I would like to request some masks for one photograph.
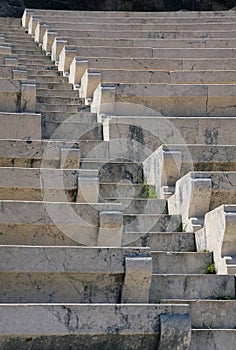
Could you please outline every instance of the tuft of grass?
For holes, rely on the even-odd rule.
[[[206,269],[206,273],[209,274],[216,274],[216,270],[215,265],[216,264],[212,263],[208,265]]]

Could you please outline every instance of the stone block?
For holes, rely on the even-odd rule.
[[[181,350],[189,349],[190,345],[191,335],[191,323],[190,318],[186,315],[175,315],[172,317],[168,315],[161,315],[160,320],[161,324],[160,325],[161,332],[160,337],[160,349],[172,350],[174,348]]]
[[[81,155],[80,148],[78,147],[63,147],[60,149],[61,153],[60,168],[69,169],[79,169],[80,167],[80,153]]]
[[[121,246],[122,241],[123,227],[123,212],[121,211],[103,211],[101,212],[100,213],[100,224],[97,241],[97,245],[100,246]]]
[[[47,24],[39,21],[36,26],[34,36],[34,41],[39,44],[42,45],[43,41],[44,33],[45,35],[46,30],[50,28],[51,27]]]
[[[80,169],[78,172],[78,191],[76,199],[76,202],[81,203],[96,203],[98,202],[99,192],[99,183],[98,170],[94,170]]]
[[[140,258],[125,258],[125,275],[123,288],[122,292],[121,303],[148,303],[149,299],[149,295],[151,282],[152,272],[152,258]]]

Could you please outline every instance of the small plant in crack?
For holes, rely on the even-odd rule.
[[[214,263],[210,263],[207,267],[206,269],[206,273],[209,274],[216,274],[217,270],[216,272],[215,264]]]

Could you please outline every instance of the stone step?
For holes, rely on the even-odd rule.
[[[79,304],[77,302],[73,304],[11,304],[2,304],[0,308],[0,313],[6,315],[3,322],[0,326],[1,339],[0,343],[2,350],[7,350],[8,345],[13,348],[17,345],[29,350],[29,346],[37,347],[37,343],[42,348],[46,350],[55,349],[59,347],[70,348],[78,348],[78,343],[81,349],[87,350],[92,346],[93,348],[114,349],[121,350],[125,348],[132,350],[140,349],[144,346],[150,349],[155,348],[159,343],[162,347],[163,341],[156,339],[162,339],[163,329],[167,325],[170,329],[170,323],[178,321],[178,329],[177,336],[173,337],[176,344],[182,343],[184,338],[188,343],[190,340],[190,324],[187,306],[139,304],[134,305],[120,304],[94,304]],[[83,327],[77,326],[73,324],[72,320],[80,320]],[[30,341],[29,334],[34,334],[34,338]],[[168,345],[169,339],[164,341],[164,345]],[[69,324],[65,321],[69,316]],[[91,319],[93,319],[93,327],[91,327]],[[17,322],[17,319],[22,319],[22,322]],[[109,335],[106,333],[109,328]]]
[[[150,292],[150,303],[155,302],[156,303],[165,298],[166,299],[192,300],[193,299],[213,299],[215,300],[228,298],[231,299],[235,299],[235,276],[225,275],[204,274],[194,275],[189,275],[185,274],[181,275],[165,274],[154,274],[152,277],[152,282]]]
[[[52,85],[47,88],[45,88],[37,87],[37,101],[40,100],[44,102],[43,96],[44,97],[46,97],[45,102],[48,102],[50,97],[50,101],[53,100],[53,104],[59,102],[63,103],[64,101],[67,105],[70,101],[73,102],[77,102],[79,97],[79,92],[75,90],[72,90],[71,84],[70,86],[69,84],[65,86],[62,85],[52,89]],[[67,98],[69,100],[64,100]],[[54,103],[54,98],[55,98],[55,102]]]
[[[132,261],[132,258],[148,259],[151,264],[150,251],[148,248],[116,248],[60,247],[1,246],[1,254],[6,258],[0,263],[1,277],[1,303],[91,303],[118,303],[120,297],[125,298],[125,289],[131,287],[125,285],[124,278],[126,274],[125,269],[127,257]],[[93,261],[97,260],[99,256],[104,258],[94,265]],[[132,300],[138,299],[135,290],[133,290],[134,295]],[[68,256],[70,256],[70,260],[66,261]],[[104,286],[104,277],[106,281]],[[86,294],[85,290],[89,290]],[[124,286],[124,293],[122,290]]]
[[[0,189],[1,199],[8,200],[42,200],[45,191],[47,195],[47,201],[65,201],[66,198],[71,201],[75,201],[78,186],[77,181],[79,175],[78,171],[72,169],[68,170],[56,169],[8,167],[2,167],[0,170]],[[101,168],[87,168],[90,169],[98,169],[98,175],[101,182],[113,181],[118,183],[127,179],[134,183],[140,182],[143,176],[142,169],[139,164],[111,163],[102,165]],[[53,182],[47,183],[46,188],[44,185],[44,177],[49,178],[50,174],[53,178]],[[153,214],[158,213],[154,211]]]
[[[221,145],[235,145],[235,138],[234,134],[236,118],[232,117],[207,117],[209,118],[201,117],[196,118],[178,117],[174,118],[164,117],[131,117],[125,116],[127,117],[115,117],[109,118],[109,122],[104,123],[104,132],[105,140],[111,140],[119,138],[123,140],[131,139],[141,141],[140,150],[141,153],[145,146],[154,151],[161,145],[170,143],[175,144],[184,144]]]
[[[62,246],[67,245],[81,245],[96,246],[98,236],[100,233],[100,213],[106,211],[115,215],[120,212],[120,205],[116,203],[96,203],[92,204],[82,203],[61,202],[13,201],[1,201],[0,206],[0,223],[1,235],[0,240],[1,244],[10,244],[19,245],[23,244],[30,245],[58,245]],[[116,221],[116,230],[120,230],[116,235],[121,232],[120,222]]]
[[[145,24],[141,23],[116,23],[118,22],[109,23],[95,22],[91,23],[88,21],[80,23],[77,19],[76,23],[70,23],[66,22],[62,23],[52,23],[51,29],[58,31],[60,34],[60,30],[74,31],[77,30],[111,31],[126,31],[127,29],[130,31],[169,31],[197,31],[202,30],[208,31],[219,30],[223,30],[227,31],[234,30],[234,20],[231,22],[226,22],[222,21],[205,23],[206,22],[198,23],[173,23],[172,21],[169,23],[149,23]]]
[[[28,26],[28,31],[31,35],[30,30],[39,24],[37,23],[43,23],[47,22],[51,27],[55,24],[64,24],[65,28],[68,24],[75,23],[86,23],[86,22],[91,24],[96,23],[123,23],[128,25],[133,24],[157,24],[161,23],[166,24],[170,24],[177,23],[175,24],[202,23],[217,23],[223,20],[225,23],[230,22],[234,22],[234,17],[229,14],[222,19],[221,17],[207,18],[195,17],[190,15],[190,18],[184,17],[176,18],[173,12],[172,15],[174,17],[167,17],[155,16],[155,13],[147,18],[143,17],[138,17],[137,14],[133,17],[129,17],[123,16],[118,12],[114,18],[113,16],[109,17],[102,15],[95,17],[85,16],[81,16],[79,12],[78,15],[72,14],[65,18],[58,13],[58,10],[54,16],[46,14],[41,17],[31,16]]]
[[[60,16],[65,17],[65,15],[70,17],[70,16],[74,17],[75,15],[89,17],[95,17],[97,18],[107,16],[109,13],[109,17],[117,17],[121,16],[127,18],[137,17],[146,18],[152,17],[163,18],[193,18],[191,17],[198,18],[206,18],[213,19],[217,18],[234,17],[235,15],[234,11],[184,11],[170,12],[172,11],[164,12],[154,12],[118,11],[70,11],[58,10],[55,14],[55,10],[35,9],[25,9],[22,19],[22,26],[24,27],[28,25],[29,20],[32,15],[41,16],[49,15],[52,17],[56,16]]]
[[[118,197],[115,201],[109,200],[107,201],[110,202],[116,202],[121,204],[121,207],[124,212],[124,214],[167,214],[167,207],[166,202],[167,201],[158,199],[150,198],[146,199],[142,198],[136,199],[138,198],[122,198]]]
[[[88,122],[90,123],[70,122],[66,122],[62,123],[58,122],[51,122],[43,121],[42,130],[42,137],[47,139],[49,138],[53,140],[67,140],[75,142],[79,140],[94,140],[99,141],[97,140],[103,141],[102,129],[102,125],[98,123],[94,123]],[[44,108],[39,108],[42,110]]]
[[[188,30],[164,30],[163,28],[159,30],[139,30],[133,31],[128,28],[123,32],[119,27],[118,31],[113,29],[108,31],[103,30],[68,30],[64,29],[56,30],[53,28],[51,29],[47,29],[43,36],[37,37],[36,40],[39,40],[42,44],[43,49],[47,52],[51,52],[53,43],[56,38],[59,37],[70,39],[77,38],[94,38],[101,39],[99,38],[107,39],[105,38],[124,39],[145,39],[149,40],[154,39],[175,39],[179,40],[186,39],[231,39],[236,37],[236,31],[234,30],[200,30],[196,31]]]
[[[42,119],[45,120],[53,122],[63,122],[67,120],[68,121],[79,122],[83,122],[90,123],[88,122],[94,123],[97,121],[97,117],[96,114],[84,111],[78,112],[79,113],[63,112],[54,112],[46,111],[44,115],[43,113]],[[105,157],[101,157],[99,158],[103,158]]]
[[[68,96],[63,97],[61,96],[52,96],[52,93],[53,91],[48,92],[48,95],[41,95],[39,90],[39,94],[38,91],[38,89],[37,92],[37,103],[51,104],[55,104],[68,105],[73,105],[77,103],[79,105],[81,105],[84,101],[83,99],[79,98],[78,93],[77,91],[68,91]],[[72,96],[70,99],[69,95],[72,94]],[[45,93],[47,90],[48,89],[45,89]]]
[[[134,108],[139,108],[139,105],[145,106],[148,114],[150,109],[158,115],[161,116],[176,117],[180,116],[203,117],[226,117],[235,116],[236,109],[233,103],[236,89],[236,84],[221,84],[217,85],[207,84],[121,84],[112,84],[100,83],[94,93],[94,98],[91,107],[91,112],[101,114],[109,112],[110,115],[128,115],[126,103],[130,103],[130,114],[134,114]]]
[[[18,80],[18,79],[27,80],[27,78],[28,80],[26,67],[21,67],[23,68],[17,67],[8,66],[4,65],[0,65],[1,77],[1,79]],[[32,78],[31,80],[33,80]]]
[[[0,112],[0,139],[22,139],[26,140],[35,139],[41,139],[41,114],[21,113],[10,113]]]
[[[142,70],[177,71],[192,71],[232,70],[236,70],[236,59],[232,58],[215,58],[209,59],[203,58],[199,59],[173,58],[166,59],[162,58],[137,58],[133,59],[127,58],[95,58],[90,56],[82,58],[80,57],[75,57],[70,67],[69,82],[77,85],[81,80],[83,75],[86,71],[86,69],[102,70]]]
[[[45,77],[42,78],[40,82],[36,80],[37,93],[41,95],[45,94],[48,90],[51,92],[50,90],[56,90],[60,95],[61,91],[62,91],[66,93],[69,90],[72,95],[72,97],[74,93],[72,84],[70,84],[59,77],[56,76],[56,77],[51,78],[47,83],[46,79],[42,79]],[[77,94],[76,96],[78,96],[78,91]]]
[[[181,217],[177,215],[172,216],[164,214],[126,214],[124,217],[124,226],[123,245],[129,244],[132,237],[133,241],[137,241],[134,239],[134,235],[129,235],[129,233],[136,233],[138,234],[146,232],[178,232],[182,231]]]
[[[128,181],[121,181],[117,184],[118,183],[100,183],[100,195],[104,200],[109,201],[116,200],[120,198],[139,198],[148,199],[150,196],[150,188],[152,194],[155,190],[153,186],[148,186],[145,184],[132,184]]]
[[[143,168],[141,163],[124,161],[112,160],[106,160],[108,159],[100,160],[85,160],[81,160],[81,169],[99,169],[99,178],[102,183],[118,183],[125,180],[129,181],[134,184],[143,183],[144,179],[143,178]]]
[[[12,52],[18,55],[19,58],[28,57],[30,57],[32,59],[45,59],[45,55],[39,48],[35,47],[32,46],[32,49],[26,49],[28,48],[24,46],[24,49],[22,49],[22,44],[23,44],[22,42],[20,47],[19,45],[20,48],[16,48],[15,45],[12,48]]]
[[[184,252],[191,252],[196,251],[195,237],[194,233],[184,232],[150,232],[148,233],[144,233],[139,236],[136,241],[133,239],[131,239],[131,246],[145,246],[150,247],[152,251],[161,251]],[[138,237],[136,233],[133,233],[134,236]],[[132,235],[130,232],[130,236]]]
[[[53,202],[63,202],[67,201],[72,202],[76,202],[77,190],[78,186],[77,181],[79,175],[78,171],[74,170],[50,169],[28,168],[4,167],[0,169],[0,196],[2,200],[38,201],[46,200]],[[54,181],[48,181],[51,176]],[[45,186],[44,184],[46,180],[47,184]]]
[[[121,70],[99,70],[87,69],[80,81],[76,82],[74,86],[80,85],[80,96],[86,99],[93,99],[93,94],[99,83],[103,82],[110,83],[154,83],[177,84],[234,84],[236,81],[236,70],[228,71],[179,71],[172,71],[138,70],[133,71]]]
[[[213,258],[212,253],[204,252],[173,252],[169,250],[167,252],[153,251],[152,250],[153,272],[155,274],[202,274],[207,273],[207,267],[213,263]]]
[[[17,112],[34,113],[35,111],[35,103],[36,85],[34,81],[15,79],[0,79],[0,112],[19,113]]]
[[[59,75],[58,75],[52,71],[52,72],[47,71],[45,72],[29,72],[29,70],[27,70],[29,79],[33,79],[36,80],[36,84],[43,87],[44,88],[46,88],[46,86],[52,84],[53,86],[57,84],[66,84],[67,86],[68,79]],[[48,73],[47,75],[43,75],[44,73]]]
[[[165,304],[169,303],[184,304],[189,304],[191,320],[193,329],[235,329],[235,322],[236,300],[229,300],[225,299],[221,300],[182,300],[164,299],[159,302]]]
[[[78,148],[80,144],[67,141],[56,141],[38,140],[0,139],[0,167],[7,167],[40,168],[42,163],[44,168],[60,168],[61,158],[61,148],[68,149]],[[82,146],[87,143],[81,142],[81,155],[83,158],[84,154],[82,151],[84,147]],[[97,143],[94,143],[95,148]]]
[[[144,47],[140,48],[114,47],[103,46],[95,47],[64,46],[64,47],[60,54],[59,58],[58,69],[59,71],[68,72],[70,71],[70,66],[75,56],[86,57],[100,57],[133,58],[163,58],[167,59],[176,58],[188,59],[205,58],[236,58],[236,49],[232,48],[187,48],[160,48]]]
[[[227,350],[232,350],[235,348],[236,336],[236,330],[234,329],[193,329],[191,339],[190,350],[200,350],[204,348],[204,349],[209,350],[213,350],[217,348],[222,349],[224,348],[227,343]]]
[[[41,102],[37,103],[36,104],[35,108],[38,113],[44,113],[57,112],[62,113],[64,112],[68,114],[69,113],[75,114],[79,112],[81,110],[88,110],[90,109],[82,104],[82,106],[76,103],[72,104],[73,101],[69,104],[66,103],[62,104],[53,103],[53,101],[50,103],[45,103]],[[40,97],[39,96],[40,100],[42,99],[41,95]],[[60,99],[61,98],[57,98],[59,102]],[[50,97],[47,98],[50,99]]]
[[[102,46],[125,47],[141,47],[164,48],[230,48],[228,47],[234,48],[236,45],[235,39],[224,39],[222,38],[218,39],[204,38],[164,39],[159,38],[155,39],[146,39],[122,38],[124,39],[116,38],[89,38],[85,37],[75,38],[70,38],[70,34],[68,32],[68,37],[63,38],[59,37],[56,37],[52,45],[51,50],[51,59],[57,62],[59,59],[59,55],[61,51],[65,45],[82,46]]]

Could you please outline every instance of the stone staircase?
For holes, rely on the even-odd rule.
[[[5,101],[5,81],[12,81],[20,97],[23,78],[29,88],[25,96],[30,99],[30,111],[12,106],[8,109],[2,104],[0,115],[0,264],[1,268],[0,349],[16,349],[87,349],[234,350],[236,341],[235,260],[235,186],[235,65],[234,39],[236,28],[234,13],[111,13],[107,16],[91,12],[69,13],[38,10],[25,10],[21,28],[19,20],[1,19],[0,24],[3,47],[0,51],[2,72],[0,102]]]

